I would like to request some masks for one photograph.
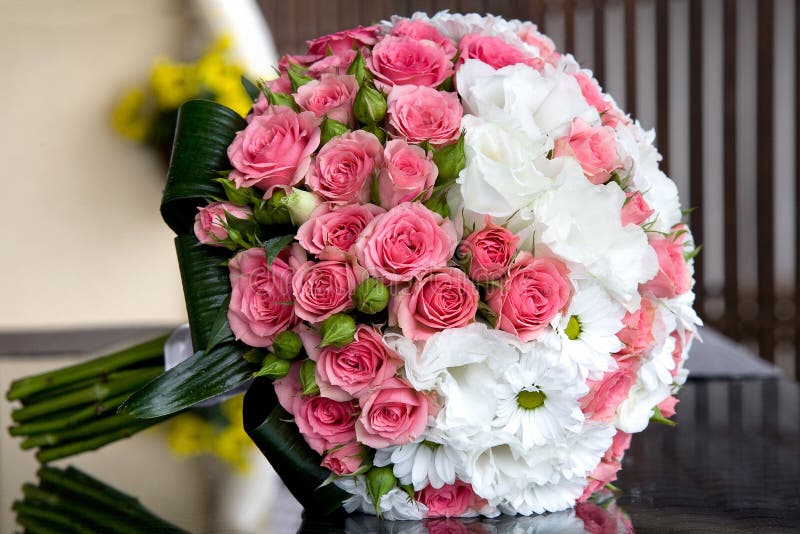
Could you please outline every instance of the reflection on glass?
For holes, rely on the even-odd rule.
[[[447,518],[429,519],[422,521],[384,521],[374,516],[360,515],[349,516],[339,521],[333,520],[305,519],[297,534],[307,534],[327,532],[342,532],[346,534],[541,534],[547,533],[568,534],[626,534],[634,532],[629,516],[617,504],[611,491],[604,490],[595,494],[589,501],[577,505],[575,509],[538,516],[502,516],[492,519],[483,518],[465,519]]]

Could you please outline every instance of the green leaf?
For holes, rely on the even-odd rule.
[[[230,294],[223,302],[219,308],[215,319],[208,336],[209,340],[205,349],[206,353],[210,352],[213,348],[222,343],[234,340],[234,336],[231,330],[227,317],[230,300]]]
[[[220,309],[231,293],[228,269],[221,265],[230,257],[230,252],[224,248],[203,246],[193,235],[177,236],[175,242],[191,333],[195,350],[201,350],[209,346]]]
[[[689,251],[684,253],[684,259],[687,263],[693,259],[700,253],[702,249],[702,245],[700,245],[696,247]]]
[[[243,75],[242,74],[241,79],[242,85],[247,93],[254,102],[259,98],[260,91],[256,84]]]
[[[199,351],[185,361],[164,373],[137,391],[120,407],[119,412],[129,414],[139,418],[146,419],[172,414],[223,393],[233,390],[251,379],[253,372],[259,368],[243,358],[244,354],[249,348],[239,343],[225,343],[208,352]]]
[[[201,100],[192,100],[183,104],[179,109],[171,160],[169,167],[167,183],[162,197],[161,212],[165,221],[177,235],[191,234],[197,207],[205,204],[207,198],[224,196],[223,188],[215,181],[220,171],[232,168],[227,156],[227,150],[238,131],[246,127],[246,121],[234,111],[217,103]]]
[[[290,243],[294,240],[294,235],[284,235],[267,240],[263,245],[264,250],[265,250],[267,265],[270,266],[281,251]]]
[[[677,423],[663,416],[663,415],[658,406],[653,407],[653,413],[651,416],[650,421],[655,423],[662,424],[666,426],[674,427],[677,426]]]
[[[330,471],[320,466],[322,458],[308,446],[293,422],[289,422],[291,417],[278,403],[271,381],[264,378],[257,378],[251,385],[244,398],[243,418],[245,431],[259,448],[292,494],[306,510],[311,510],[317,516],[328,516],[340,510],[342,501],[349,495],[332,484],[323,486],[324,481],[330,476]]]

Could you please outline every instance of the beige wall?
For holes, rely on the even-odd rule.
[[[108,2],[101,0],[38,0],[34,2],[0,0],[0,65],[4,66],[0,91],[0,153],[4,187],[0,290],[0,330],[124,324],[179,323],[185,315],[171,233],[157,213],[165,168],[153,153],[116,136],[110,125],[110,114],[116,98],[130,85],[144,78],[154,57],[161,53],[179,56],[186,38],[187,17],[184,3],[177,0],[139,0],[135,2]]]

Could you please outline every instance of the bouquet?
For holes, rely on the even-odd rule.
[[[276,79],[254,85],[242,80],[254,103],[246,118],[215,102],[195,100],[181,106],[161,212],[175,237],[195,354],[130,395],[119,411],[140,419],[162,418],[251,382],[244,400],[243,425],[294,495],[309,511],[323,516],[341,508],[396,519],[540,514],[572,508],[613,483],[632,435],[655,421],[669,425],[686,372],[684,364],[699,321],[693,310],[692,258],[699,252],[683,219],[675,185],[661,170],[653,135],[624,113],[572,56],[561,54],[533,23],[443,12],[431,17],[419,13],[310,40],[306,55],[282,57]]]

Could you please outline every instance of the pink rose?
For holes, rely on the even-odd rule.
[[[368,224],[356,242],[356,253],[360,264],[364,266],[370,275],[384,282],[392,284],[408,281],[431,268],[444,267],[453,254],[457,243],[457,234],[452,222],[431,211],[420,203],[403,203],[376,217]]]
[[[647,203],[639,191],[626,194],[626,200],[623,206],[621,214],[622,225],[625,226],[630,224],[639,225],[645,222],[654,212]]]
[[[453,74],[453,65],[442,47],[432,41],[419,39],[412,37],[403,37],[387,36],[373,48],[372,55],[367,61],[367,67],[375,76],[376,85],[380,89],[387,91],[394,85],[412,85],[436,87]]]
[[[626,124],[629,122],[622,113],[602,92],[598,82],[592,77],[590,71],[580,71],[571,75],[577,80],[581,91],[588,104],[596,109],[601,116],[601,121],[604,126],[614,127],[621,122]]]
[[[607,484],[616,480],[617,473],[621,468],[621,462],[625,452],[629,448],[631,440],[631,434],[617,430],[611,445],[604,455],[599,464],[589,476],[589,483],[585,489],[581,497],[578,498],[577,502],[581,503],[586,501],[592,494],[601,489]]]
[[[227,246],[224,242],[228,237],[228,233],[225,225],[227,224],[226,213],[240,219],[247,219],[252,215],[252,211],[247,207],[242,207],[229,202],[213,202],[204,207],[198,207],[198,212],[195,217],[194,231],[195,235],[200,242],[207,245],[218,246]]]
[[[350,475],[356,472],[361,466],[366,452],[364,447],[356,441],[353,441],[333,450],[326,455],[321,464],[324,467],[330,470],[338,476]]]
[[[297,55],[285,54],[278,60],[278,67],[280,71],[284,72],[294,65],[304,68],[322,58],[325,54],[315,54]]]
[[[480,298],[477,290],[468,277],[460,269],[449,267],[441,267],[428,271],[415,280],[410,287],[403,288],[391,300],[390,323],[399,325],[404,336],[414,340],[424,340],[436,333],[448,328],[460,328],[473,321],[478,308]]]
[[[487,303],[498,316],[497,328],[516,335],[524,341],[530,341],[537,338],[550,322],[568,303],[571,291],[571,287],[567,277],[568,271],[564,263],[552,258],[534,258],[529,252],[522,252],[518,256],[508,275],[504,280],[502,288],[491,287],[487,292]]]
[[[496,280],[503,277],[507,272],[516,252],[516,248],[520,238],[508,230],[493,223],[487,215],[483,229],[472,233],[461,244],[459,252],[468,262],[469,277],[478,282],[484,282]]]
[[[298,183],[306,173],[310,165],[311,155],[320,144],[320,131],[318,122],[313,113],[307,112],[297,113],[285,106],[270,106],[263,114],[254,116],[245,129],[239,132],[226,152],[234,169],[230,174],[230,179],[234,181],[239,188],[255,186],[269,193],[275,186],[289,186]]]
[[[293,362],[287,375],[280,379],[275,380],[273,383],[278,400],[282,407],[290,414],[294,415],[295,408],[302,399],[302,389],[299,377],[299,372],[302,362],[300,361]]]
[[[334,55],[339,55],[353,49],[353,44],[370,46],[375,44],[377,40],[376,37],[377,26],[371,26],[367,27],[359,26],[359,27],[323,36],[313,40],[307,41],[308,49],[308,54],[313,54],[326,55],[330,53]]]
[[[363,203],[368,202],[372,175],[382,164],[382,147],[380,141],[372,134],[362,130],[356,130],[334,138],[324,145],[317,156],[314,164],[306,177],[306,185],[325,200],[346,203],[359,202]]]
[[[337,205],[330,203],[323,203],[314,209],[307,221],[301,225],[297,231],[297,240],[306,251],[315,255],[320,255],[327,249],[334,248],[346,254],[355,243],[357,238],[366,226],[375,216],[385,212],[382,208],[371,204],[361,205],[357,204]]]
[[[464,514],[473,504],[477,499],[475,494],[470,485],[457,479],[454,484],[446,484],[437,489],[429,485],[420,491],[416,492],[415,499],[425,505],[428,509],[427,517],[454,517]]]
[[[307,70],[307,75],[317,78],[321,78],[324,74],[344,75],[355,58],[357,53],[356,50],[349,49],[341,53],[323,57],[309,66]],[[365,48],[361,55],[365,55]]]
[[[544,61],[555,65],[561,57],[556,51],[555,43],[547,36],[539,32],[535,25],[526,25],[523,29],[517,32],[518,37],[525,43],[539,49],[539,54]]]
[[[604,456],[604,460],[610,462],[614,460],[622,460],[625,452],[629,449],[631,441],[632,435],[618,429],[613,439],[611,447],[607,450]]]
[[[616,334],[618,338],[625,346],[617,355],[618,360],[631,357],[639,357],[651,349],[655,342],[653,331],[653,322],[655,318],[655,307],[652,301],[643,298],[639,309],[632,313],[627,311],[623,319],[624,327]]]
[[[445,145],[457,140],[460,134],[460,127],[463,111],[457,93],[438,91],[431,87],[408,85],[395,85],[390,91],[387,100],[389,123],[399,135],[412,142],[419,143],[428,141],[435,146]]]
[[[287,254],[280,254],[268,268],[264,248],[252,248],[239,253],[229,261],[229,273],[232,290],[228,313],[227,317],[232,331],[237,339],[253,347],[268,347],[275,335],[294,326],[298,320],[292,310],[292,282],[294,271],[287,262]]]
[[[621,462],[618,460],[608,462],[603,459],[599,465],[595,468],[589,476],[589,482],[584,489],[583,493],[577,500],[578,504],[587,501],[595,492],[600,490],[607,484],[616,480],[617,474],[621,468]]]
[[[673,298],[690,290],[692,281],[690,272],[683,255],[684,243],[686,234],[665,236],[660,234],[649,233],[648,238],[650,246],[655,250],[659,264],[659,270],[655,277],[641,286],[641,291],[648,291],[658,298]]]
[[[438,173],[438,168],[432,160],[432,155],[417,145],[411,145],[402,140],[396,139],[387,142],[384,152],[384,159],[385,165],[379,176],[379,194],[381,206],[388,209],[402,203],[416,200],[427,200],[431,195]]]
[[[455,55],[456,49],[453,42],[441,34],[437,28],[432,25],[419,20],[401,19],[392,28],[389,34],[393,36],[401,36],[410,37],[419,40],[427,40],[435,43],[443,49],[448,58],[452,58]]]
[[[291,283],[294,295],[294,312],[299,318],[314,323],[320,322],[337,313],[353,307],[353,294],[358,284],[366,278],[366,274],[349,263],[341,261],[322,261],[318,262],[308,261],[300,266],[295,273]]]
[[[663,416],[666,418],[670,418],[676,414],[676,406],[679,401],[674,395],[671,395],[658,404],[658,408]]]
[[[397,378],[391,378],[385,381],[368,395],[360,400],[362,410],[355,427],[356,434],[358,441],[372,448],[382,448],[392,445],[406,444],[415,440],[425,429],[429,411],[429,402],[425,394],[415,390]]]
[[[570,133],[566,136],[556,140],[554,150],[554,157],[570,156],[575,158],[580,164],[587,179],[595,185],[602,184],[609,180],[612,172],[617,169],[621,168],[621,160],[617,152],[614,130],[606,126],[593,127],[586,122],[579,118],[575,118],[572,123]]]
[[[358,83],[353,75],[328,75],[319,80],[313,80],[299,87],[295,96],[295,100],[301,109],[312,112],[320,120],[326,116],[332,119],[348,125],[352,125],[352,107],[355,96],[358,91]]]
[[[398,356],[384,345],[380,331],[365,325],[359,325],[356,331],[354,340],[343,348],[326,347],[321,350],[317,360],[316,379],[322,395],[337,400],[347,400],[353,397],[361,397],[393,376],[402,363]]]
[[[580,401],[582,410],[588,418],[595,421],[610,422],[614,419],[617,407],[628,397],[631,388],[636,381],[637,376],[638,364],[622,366],[617,370],[606,372],[600,380],[588,380],[589,391]]]
[[[295,402],[293,414],[298,429],[312,449],[321,454],[325,451],[340,445],[343,445],[355,439],[355,426],[358,415],[358,407],[354,401],[340,402],[317,395],[316,396],[295,398]]]
[[[543,67],[543,59],[529,57],[525,52],[497,37],[474,34],[470,34],[463,37],[459,44],[460,54],[458,64],[463,64],[465,60],[473,58],[489,65],[495,69],[499,69],[506,66],[522,63],[538,69]]]
[[[684,349],[692,336],[692,332],[686,331],[681,335],[677,330],[670,335],[675,339],[675,347],[672,353],[674,364],[674,368],[670,371],[673,377],[677,376],[684,358]]]

